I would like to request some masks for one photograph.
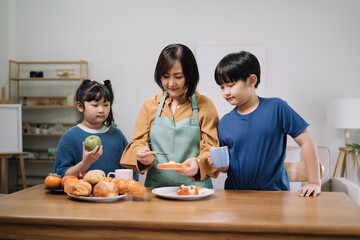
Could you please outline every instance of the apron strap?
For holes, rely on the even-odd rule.
[[[198,120],[198,107],[195,95],[195,92],[191,97],[192,108],[193,112],[193,120],[197,122]],[[163,96],[159,104],[159,106],[156,113],[156,117],[154,118],[159,118],[167,95],[167,92],[165,91]]]
[[[191,97],[192,108],[193,112],[193,121],[198,122],[198,107],[195,95],[195,92]]]
[[[165,91],[163,96],[159,104],[159,106],[157,110],[155,119],[160,117],[161,112],[165,101],[167,95],[167,91]]]

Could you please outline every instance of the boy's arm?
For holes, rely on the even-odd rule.
[[[294,139],[297,144],[301,147],[303,156],[307,171],[308,179],[308,184],[305,186],[299,189],[298,194],[301,196],[310,196],[312,193],[314,197],[321,192],[321,188],[320,171],[318,156],[316,145],[311,136],[308,130],[306,129],[298,136]]]

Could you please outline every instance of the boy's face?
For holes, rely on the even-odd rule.
[[[247,81],[239,80],[237,82],[227,83],[220,85],[222,95],[226,101],[227,101],[232,105],[241,106],[247,104],[248,102],[251,98],[253,93],[254,93],[251,81],[250,81],[248,77]]]

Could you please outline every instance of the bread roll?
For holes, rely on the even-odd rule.
[[[86,181],[92,184],[93,185],[97,184],[99,182],[105,178],[105,172],[97,169],[98,170],[91,170],[86,173],[84,177],[84,181]]]
[[[102,180],[109,182],[111,182],[115,183],[119,180],[117,178],[107,177],[106,177]]]
[[[69,178],[69,179],[65,181],[64,186],[64,191],[65,193],[72,194],[73,195],[76,189],[76,188],[77,183],[78,185],[79,179],[75,178]]]
[[[145,188],[143,184],[142,183],[135,180],[131,180],[119,179],[118,180],[116,183],[117,188],[119,193],[122,194],[126,194],[130,195],[139,196],[143,195],[145,191]]]
[[[92,185],[88,182],[81,180],[75,185],[75,190],[73,194],[73,195],[80,196],[87,196],[91,195],[92,191]]]
[[[118,196],[118,191],[116,186],[115,183],[101,180],[101,181],[96,184],[93,189],[93,196],[96,197],[113,197]]]
[[[202,192],[202,188],[197,186],[191,185],[188,186],[182,185],[178,188],[177,193],[177,195],[199,195],[199,188]]]

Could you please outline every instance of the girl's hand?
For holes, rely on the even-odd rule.
[[[303,187],[298,190],[298,194],[299,196],[303,196],[307,197],[311,195],[312,193],[312,196],[317,196],[321,191],[321,186],[317,184],[307,184],[307,185]]]
[[[196,161],[196,158],[190,158],[188,159],[182,163],[184,165],[189,167],[180,170],[176,170],[176,172],[182,175],[187,176],[193,176],[197,174],[199,170],[199,167]]]
[[[149,147],[142,147],[136,154],[136,160],[143,164],[144,165],[148,165],[152,164],[155,159],[153,155],[150,151]]]
[[[95,147],[92,151],[88,151],[85,149],[84,142],[83,143],[83,160],[84,162],[88,167],[93,163],[102,155],[103,151],[103,145],[101,145],[100,150],[98,146]]]

